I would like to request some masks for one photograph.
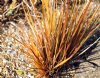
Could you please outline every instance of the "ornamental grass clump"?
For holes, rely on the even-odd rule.
[[[79,51],[82,46],[87,40],[95,31],[96,29],[100,27],[100,24],[95,23],[99,20],[98,12],[99,6],[99,5],[97,6],[93,9],[91,9],[92,5],[91,4],[91,0],[87,0],[83,5],[77,5],[77,0],[76,0],[70,4],[69,0],[65,0],[60,2],[62,3],[58,3],[58,0],[41,0],[42,2],[41,6],[40,4],[41,11],[37,11],[39,10],[35,7],[34,0],[30,0],[30,2],[24,0],[22,5],[25,13],[25,17],[27,21],[29,27],[23,26],[18,27],[20,35],[16,39],[21,45],[20,50],[25,53],[28,58],[31,59],[31,63],[34,67],[34,71],[33,71],[36,76],[36,78],[51,78],[51,77],[55,78],[58,76],[56,76],[60,70],[65,64],[67,68],[67,66],[69,62],[67,61],[73,60],[72,58],[76,56],[77,53],[80,54]],[[28,28],[28,30],[24,30],[27,28]],[[79,7],[81,6],[81,8]]]

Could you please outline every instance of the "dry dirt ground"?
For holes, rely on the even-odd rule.
[[[85,62],[81,63],[79,68],[81,68],[76,70],[75,78],[100,78],[100,40],[99,43],[98,43],[96,48],[92,51],[93,55],[91,55],[87,58],[92,60],[91,61],[91,62],[92,63]],[[97,66],[92,65],[94,64],[90,64],[93,63],[99,65]]]

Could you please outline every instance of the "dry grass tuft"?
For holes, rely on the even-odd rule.
[[[70,5],[67,1],[70,1],[68,0],[62,1],[59,6],[57,0],[42,0],[41,12],[38,12],[34,5],[34,0],[30,0],[30,3],[28,4],[25,3],[29,3],[25,0],[24,0],[23,7],[25,14],[27,22],[29,25],[29,32],[28,29],[27,31],[25,26],[18,27],[20,35],[19,34],[18,38],[14,38],[21,44],[22,44],[21,51],[26,53],[26,56],[33,62],[31,62],[34,66],[33,70],[34,69],[35,70],[34,74],[36,74],[36,77],[39,78],[46,78],[55,77],[60,69],[62,68],[64,64],[67,64],[68,66],[68,62],[74,55],[79,51],[82,46],[90,36],[94,33],[96,29],[100,27],[100,24],[96,24],[96,20],[97,22],[99,19],[97,12],[100,7],[98,6],[94,9],[89,8],[92,7],[91,2],[91,0],[86,1],[86,2],[81,8],[78,6],[77,5],[77,0]]]

